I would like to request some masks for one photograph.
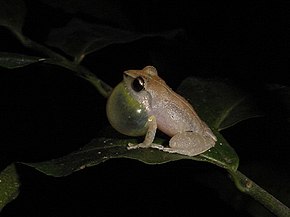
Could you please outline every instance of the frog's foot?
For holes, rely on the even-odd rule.
[[[174,154],[174,153],[176,154],[178,154],[190,156],[192,155],[188,152],[188,150],[179,149],[167,147],[164,147],[162,151]]]
[[[179,154],[183,155],[190,156],[190,157],[198,155],[206,151],[195,152],[197,151],[193,150],[181,149],[177,148],[166,147],[162,149],[162,151],[173,154]]]
[[[148,148],[148,145],[147,145],[143,143],[136,144],[132,143],[128,143],[127,149],[129,150],[141,148]]]
[[[159,150],[163,150],[164,148],[165,147],[159,144],[153,143],[152,143],[148,145],[149,144],[141,143],[138,144],[128,143],[127,149],[129,150],[141,148],[154,148]]]

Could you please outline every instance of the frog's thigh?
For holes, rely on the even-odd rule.
[[[190,156],[194,156],[202,153],[206,151],[212,147],[212,141],[210,141],[208,137],[206,137],[201,134],[194,132],[182,132],[173,136],[169,142],[169,148],[166,148],[163,150],[172,153],[177,153]]]

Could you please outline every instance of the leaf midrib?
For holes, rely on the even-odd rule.
[[[217,118],[215,125],[214,125],[216,129],[220,130],[218,131],[222,130],[219,128],[224,121],[234,109],[236,107],[243,101],[247,98],[246,97],[242,97],[242,98],[238,100],[230,106],[226,108],[225,106],[225,108],[221,114],[220,118]]]

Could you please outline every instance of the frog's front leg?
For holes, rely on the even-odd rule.
[[[128,147],[128,150],[140,148],[156,148],[162,150],[163,150],[164,147],[161,145],[153,143],[156,134],[157,126],[156,117],[154,116],[150,116],[147,123],[148,125],[148,129],[146,134],[145,137],[144,141],[142,143],[136,144],[129,143],[127,149]]]
[[[180,132],[173,136],[169,142],[169,147],[163,148],[163,151],[171,153],[176,153],[189,156],[194,156],[202,153],[214,146],[216,141],[211,137],[205,134],[206,135],[200,134],[202,133],[193,132],[189,131],[191,132]]]

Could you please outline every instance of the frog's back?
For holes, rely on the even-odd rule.
[[[170,136],[172,136],[180,132],[190,131],[199,132],[203,132],[203,122],[199,118],[195,112],[190,104],[182,97],[174,92],[166,85],[163,88],[162,94],[160,96],[160,91],[158,95],[152,94],[152,104],[151,110],[149,115],[154,115],[157,120],[158,129]]]
[[[202,135],[213,138],[211,139],[217,140],[213,134],[206,124],[200,119],[193,108],[188,101],[181,96],[175,92],[167,85],[165,81],[158,76],[157,70],[154,67],[148,66],[142,70],[132,71],[133,77],[141,76],[146,82],[145,89],[148,94],[146,96],[146,100],[139,96],[139,102],[145,105],[148,101],[148,106],[144,106],[148,109],[148,116],[154,115],[156,117],[158,129],[170,136],[176,135],[177,133],[189,131],[196,132]]]

